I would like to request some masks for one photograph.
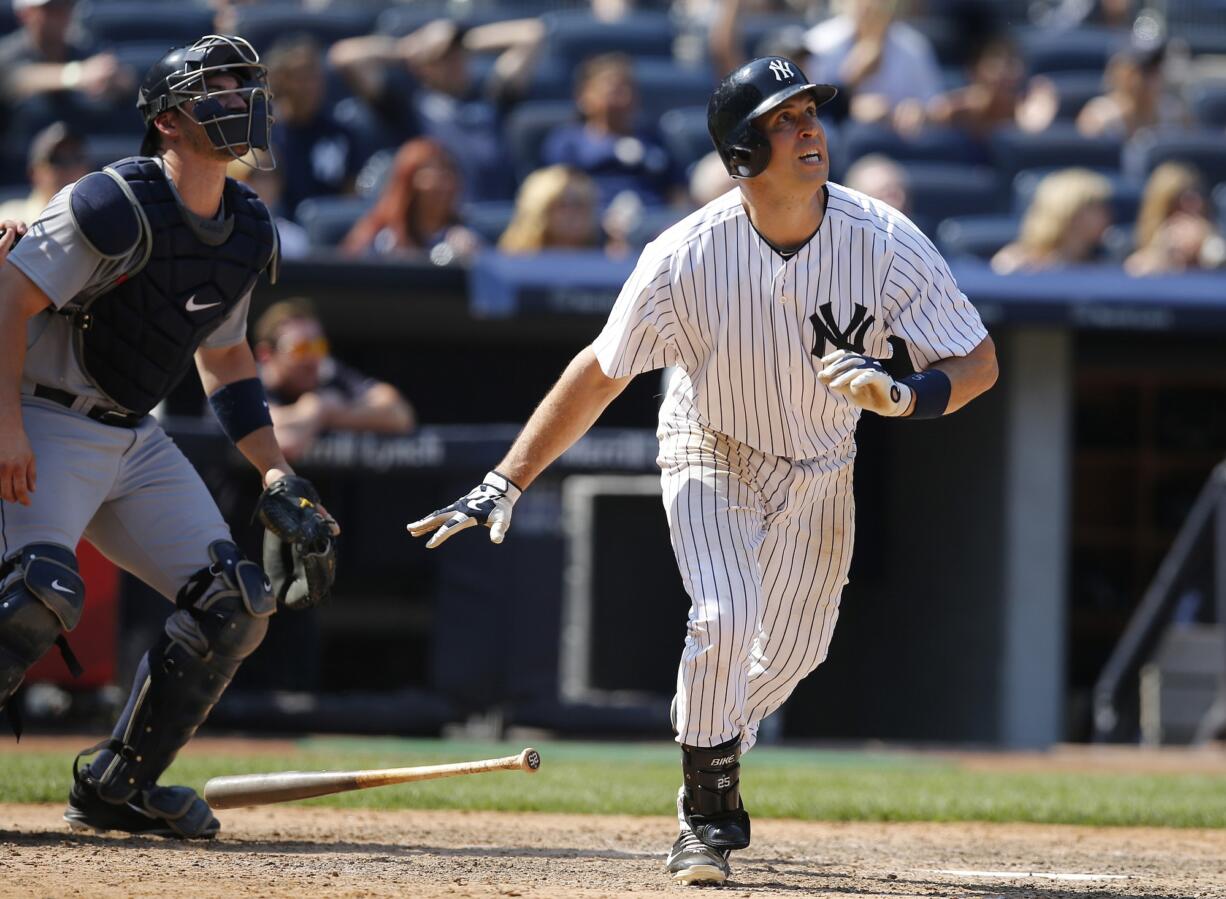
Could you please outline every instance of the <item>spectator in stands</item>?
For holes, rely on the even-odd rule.
[[[282,200],[284,178],[280,164],[274,169],[256,169],[236,159],[227,168],[227,175],[250,186],[256,192],[272,214],[278,233],[279,254],[282,259],[299,259],[309,255],[311,249],[309,236],[303,227],[285,216]]]
[[[68,37],[75,0],[12,0],[12,7],[21,27],[0,40],[0,95],[9,115],[20,105],[24,106],[29,122],[21,122],[19,127],[30,127],[28,133],[56,119],[79,117],[88,113],[90,104],[101,100],[128,99],[135,86],[135,76],[110,53],[91,54],[87,48]]]
[[[556,127],[544,140],[541,158],[545,163],[567,165],[585,172],[596,182],[602,206],[607,205],[622,191],[632,191],[647,206],[684,201],[684,180],[670,155],[654,132],[637,126],[638,98],[631,60],[622,54],[612,53],[591,57],[581,65],[576,77],[575,100],[581,122]]]
[[[570,250],[599,249],[601,244],[597,218],[597,189],[592,179],[582,172],[566,166],[554,165],[533,172],[525,180],[518,193],[512,220],[498,242],[498,250],[508,254],[530,254],[546,250]]]
[[[1106,92],[1086,103],[1076,119],[1077,131],[1088,137],[1107,136],[1127,139],[1144,128],[1162,125],[1187,125],[1190,121],[1187,110],[1180,99],[1166,92],[1163,70],[1165,45],[1133,45],[1112,55],[1104,77]]]
[[[1043,178],[1023,219],[1018,239],[998,251],[991,261],[992,268],[1000,274],[1040,270],[1099,261],[1103,254],[1103,237],[1111,222],[1109,202],[1112,192],[1110,182],[1103,176],[1087,169],[1071,168],[1052,173]]]
[[[499,106],[518,98],[534,68],[543,38],[543,28],[538,20],[502,21],[466,30],[454,21],[438,18],[400,39],[383,35],[369,35],[337,41],[329,50],[329,60],[355,93],[363,98],[395,141],[403,141],[424,134],[444,144],[461,167],[470,199],[502,199],[512,196],[514,183],[499,124]],[[485,88],[485,96],[477,96],[470,69],[472,52],[500,52]]]
[[[470,258],[480,248],[480,240],[474,232],[463,225],[458,211],[462,187],[462,176],[449,152],[439,142],[426,138],[418,138],[405,143],[396,154],[383,192],[371,211],[356,223],[342,243],[341,250],[351,256],[427,255],[437,265]]]
[[[1017,46],[1007,34],[1002,32],[990,36],[981,43],[970,59],[967,85],[937,95],[925,105],[903,103],[895,114],[895,126],[904,133],[915,131],[920,124],[954,128],[964,132],[977,144],[984,145],[994,132],[1004,127],[1017,127],[1030,132],[1043,131],[1054,120],[1059,108],[1058,92],[1050,79],[1040,76],[1025,80],[1025,65]]]
[[[416,426],[414,409],[394,386],[363,375],[332,358],[322,325],[308,301],[295,299],[272,304],[259,318],[254,329],[255,355],[268,399],[277,439],[290,460],[302,456],[320,435],[332,429],[397,434],[409,433]]]
[[[813,59],[804,68],[816,83],[837,84],[846,95],[850,117],[856,121],[888,123],[896,107],[905,100],[913,100],[926,104],[939,93],[942,85],[940,72],[932,46],[923,34],[897,18],[898,0],[836,0],[831,4],[838,14],[813,27],[806,35],[806,46]]]
[[[350,193],[361,161],[359,141],[349,128],[340,123],[325,104],[326,89],[323,52],[318,42],[310,35],[300,34],[277,41],[262,58],[268,69],[268,82],[275,98],[274,142],[280,152],[277,168],[283,172],[284,184],[281,198],[285,215],[291,219],[299,202],[310,197]]]
[[[713,150],[695,164],[691,173],[689,183],[689,195],[690,203],[695,209],[703,206],[734,188],[737,184],[728,174],[727,169],[717,151]]]
[[[27,172],[32,192],[27,197],[10,200],[0,205],[0,220],[11,219],[27,222],[36,221],[51,199],[59,190],[83,177],[90,169],[83,137],[63,122],[55,122],[40,131],[29,146]]]
[[[4,66],[0,73],[5,94],[10,99],[21,100],[38,94],[72,90],[78,90],[93,98],[125,94],[133,85],[132,75],[120,66],[113,54],[103,53],[90,55],[84,46],[69,39],[69,31],[75,0],[12,0],[12,7],[21,27],[0,41],[0,61]]]
[[[910,215],[911,211],[910,191],[907,173],[897,162],[882,154],[869,154],[858,159],[847,171],[843,179],[844,185],[886,203],[906,215]]]
[[[1136,250],[1124,262],[1125,272],[1137,276],[1221,267],[1226,260],[1226,242],[1211,218],[1210,207],[1201,177],[1193,167],[1169,161],[1157,167],[1147,180],[1135,229]]]

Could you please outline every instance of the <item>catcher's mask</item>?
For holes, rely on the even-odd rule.
[[[137,103],[146,125],[146,135],[140,151],[144,155],[154,155],[157,148],[156,129],[153,121],[161,112],[176,108],[202,126],[216,148],[225,150],[251,168],[265,170],[275,169],[276,162],[271,150],[271,128],[274,120],[265,66],[260,63],[258,54],[247,40],[237,36],[207,35],[189,46],[173,49],[149,69],[140,85]],[[228,74],[237,79],[237,87],[226,89],[210,88],[207,82],[209,75]],[[243,100],[244,109],[228,108],[222,100],[227,93],[237,95]]]

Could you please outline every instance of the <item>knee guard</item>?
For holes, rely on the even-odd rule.
[[[737,850],[746,848],[750,843],[750,821],[739,795],[740,736],[710,749],[682,745],[684,784],[683,810],[688,824],[701,841],[716,850]]]
[[[79,574],[74,552],[56,543],[29,544],[0,567],[0,582],[15,570],[20,575],[0,592],[0,709],[20,686],[26,671],[57,641],[75,675],[80,669],[68,648],[62,632],[73,630],[78,623],[84,606],[84,583]]]
[[[208,547],[212,564],[192,577],[175,598],[178,610],[168,618],[163,635],[141,660],[131,695],[110,739],[88,751],[102,750],[81,776],[108,802],[119,803],[152,786],[211,711],[245,658],[260,644],[268,628],[268,619],[277,608],[269,583],[259,566],[243,558],[235,544],[219,540]]]

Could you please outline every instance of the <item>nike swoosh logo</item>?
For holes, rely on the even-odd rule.
[[[58,579],[53,579],[50,586],[55,590],[59,592],[71,595],[75,593],[73,590],[65,587],[59,583]]]
[[[190,312],[199,311],[210,308],[214,306],[219,305],[221,301],[217,301],[210,303],[202,304],[196,303],[195,295],[191,296],[185,304],[185,309]]]

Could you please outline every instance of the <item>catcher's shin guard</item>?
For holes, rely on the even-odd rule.
[[[71,550],[58,544],[39,543],[28,545],[0,566],[0,582],[15,570],[19,575],[0,591],[0,708],[4,708],[23,681],[26,671],[57,641],[69,666],[76,675],[81,671],[63,636],[63,632],[72,630],[78,624],[84,605],[84,583],[78,572],[77,560]],[[20,736],[20,722],[15,707],[7,711],[15,733]]]
[[[237,547],[229,541],[216,541],[208,547],[213,564],[194,575],[180,591],[176,601],[180,609],[168,618],[164,633],[142,659],[129,700],[109,740],[83,754],[102,749],[80,776],[105,802],[126,803],[140,791],[148,791],[211,711],[244,659],[254,651],[266,633],[269,617],[275,610],[275,602],[263,572],[255,563],[243,559]]]
[[[709,748],[682,746],[684,785],[683,813],[688,824],[703,843],[717,850],[740,850],[750,845],[750,819],[741,802],[739,791],[739,776],[740,738]]]

